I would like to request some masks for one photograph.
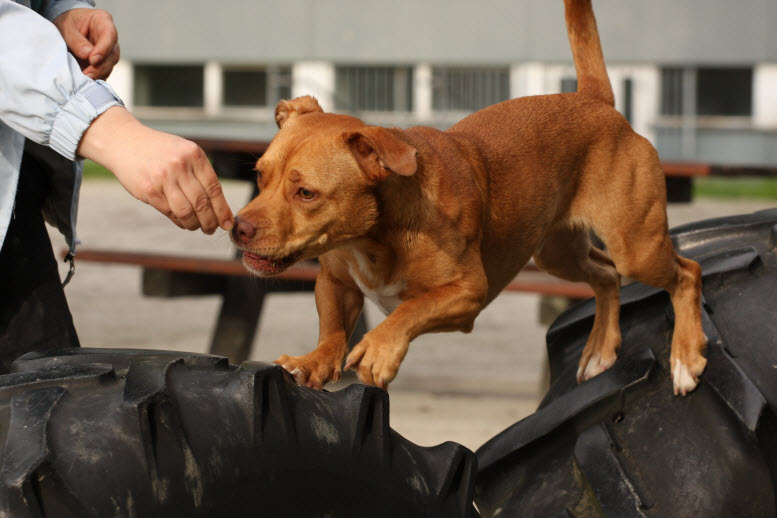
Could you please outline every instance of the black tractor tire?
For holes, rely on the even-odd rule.
[[[777,209],[748,215],[716,219],[679,227],[671,233],[680,254],[700,262],[703,272],[703,328],[710,341],[706,353],[708,362],[697,389],[685,397],[674,397],[668,362],[674,317],[668,293],[638,284],[624,286],[621,297],[622,348],[615,366],[578,386],[575,379],[580,354],[592,326],[595,305],[592,299],[560,315],[546,336],[552,383],[537,412],[500,433],[477,451],[479,468],[475,501],[483,517],[670,517],[740,518],[777,516],[777,254]]]
[[[337,392],[322,392],[298,386],[290,375],[276,365],[248,361],[236,368],[221,357],[176,352],[97,349],[66,349],[45,353],[30,353],[15,361],[12,373],[0,377],[0,518],[172,517],[477,517],[473,502],[476,461],[473,453],[454,442],[428,448],[416,446],[389,428],[388,394],[378,388],[353,385]]]

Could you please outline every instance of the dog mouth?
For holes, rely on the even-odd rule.
[[[300,253],[295,253],[282,258],[276,258],[254,254],[245,250],[242,252],[244,265],[251,271],[260,275],[272,275],[280,273],[284,271],[297,262]]]

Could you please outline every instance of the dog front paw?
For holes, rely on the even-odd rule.
[[[319,390],[322,390],[324,385],[329,382],[337,382],[341,377],[342,372],[340,367],[341,357],[325,353],[317,349],[317,350],[302,356],[291,356],[283,355],[273,362],[280,365],[292,375],[298,384]]]
[[[366,334],[362,340],[352,350],[346,360],[344,370],[355,368],[360,381],[365,384],[377,386],[387,390],[389,384],[396,376],[400,365],[409,347],[408,342],[377,338],[375,331]]]

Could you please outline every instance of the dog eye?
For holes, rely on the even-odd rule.
[[[309,190],[304,188],[300,188],[298,191],[298,195],[303,199],[306,200],[310,200],[314,198],[315,197],[315,193]]]

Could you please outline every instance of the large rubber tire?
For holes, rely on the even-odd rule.
[[[276,365],[247,362],[236,368],[220,357],[173,352],[94,349],[65,349],[47,354],[29,353],[15,362],[14,373],[0,377],[0,518],[169,517],[469,517],[478,516],[473,506],[475,454],[452,442],[426,449],[413,444],[389,428],[388,398],[383,390],[356,384],[336,393],[321,392],[296,385],[289,375]]]
[[[635,283],[622,289],[621,326],[624,346],[614,367],[579,386],[574,382],[578,359],[592,325],[595,302],[589,301],[568,311],[555,322],[547,336],[552,385],[537,412],[499,434],[477,451],[479,470],[475,500],[483,517],[671,517],[740,518],[777,516],[777,418],[777,209],[749,215],[707,221],[675,229],[672,237],[683,255],[699,261],[703,269],[703,327],[710,341],[707,353],[708,363],[698,388],[686,397],[673,396],[668,364],[673,323],[672,308],[667,293]]]

